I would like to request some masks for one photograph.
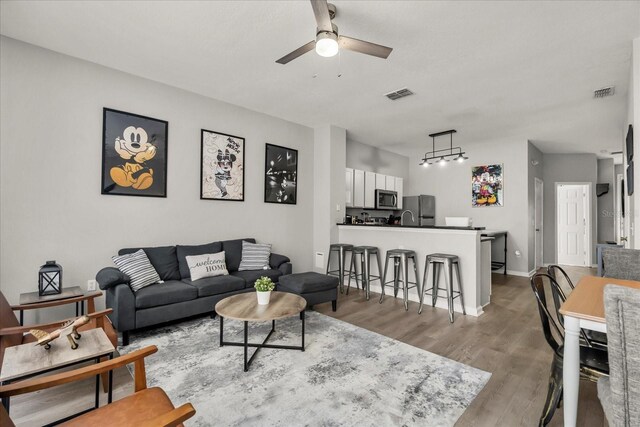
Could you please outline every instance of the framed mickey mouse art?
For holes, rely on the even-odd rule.
[[[148,117],[107,108],[103,108],[102,174],[101,187],[101,194],[135,196],[158,197],[166,197],[167,179],[167,154],[168,122]]]
[[[244,161],[245,139],[241,137],[201,129],[201,199],[212,200],[244,201]]]

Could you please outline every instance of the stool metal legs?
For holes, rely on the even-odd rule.
[[[380,257],[378,252],[370,252],[366,250],[362,252],[352,252],[352,255],[349,272],[349,276],[346,293],[348,296],[350,287],[352,274],[355,279],[357,288],[359,289],[358,284],[358,276],[361,276],[362,289],[365,290],[366,301],[370,299],[370,284],[371,280],[378,280],[382,281],[381,275],[382,271]],[[378,275],[371,275],[370,256],[375,255],[377,261],[378,271]],[[358,263],[355,259],[356,255],[360,255],[360,275],[358,272],[357,267]]]
[[[352,249],[345,249],[344,247],[340,247],[336,249],[331,249],[329,253],[327,264],[326,275],[337,275],[331,273],[336,273],[339,278],[339,284],[340,292],[343,293],[344,291],[344,278],[345,272],[346,252]],[[338,252],[338,270],[330,270],[331,259],[331,255],[334,251]],[[351,256],[353,260],[353,252]]]
[[[424,302],[424,295],[431,291],[432,305],[434,308],[438,297],[440,272],[443,267],[445,272],[445,290],[447,294],[448,309],[450,322],[454,323],[454,298],[460,297],[463,315],[466,315],[463,296],[461,277],[459,266],[459,262],[453,262],[449,259],[446,259],[442,262],[434,262],[427,259],[423,279],[424,292],[420,295],[420,304],[418,313],[421,314]],[[433,282],[431,288],[426,289],[427,278],[432,264],[433,264]],[[454,291],[453,284],[453,276],[454,266],[458,284],[458,291]]]
[[[403,299],[405,310],[408,310],[408,292],[410,288],[409,285],[413,282],[409,282],[408,270],[408,263],[409,259],[413,261],[413,266],[415,281],[415,286],[419,294],[422,294],[418,273],[417,262],[415,256],[408,256],[404,253],[399,255],[391,256],[387,256],[385,260],[385,266],[382,281],[381,279],[382,290],[380,300],[379,302],[382,303],[385,295],[385,288],[388,283],[393,283],[394,291],[394,298],[397,298],[400,285],[400,281],[402,281]],[[387,282],[386,280],[388,269],[389,259],[392,258],[394,263],[394,276],[392,281]]]

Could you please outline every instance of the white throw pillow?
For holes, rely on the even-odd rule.
[[[207,277],[211,277],[229,274],[226,266],[225,257],[225,252],[223,251],[218,253],[189,256],[185,257],[189,268],[191,281]]]
[[[141,249],[133,253],[117,256],[113,256],[112,259],[120,271],[130,277],[130,286],[133,291],[136,292],[145,287],[161,281],[161,280],[157,272],[149,260],[143,249]]]
[[[238,271],[255,270],[265,270],[270,268],[269,263],[271,252],[271,244],[255,244],[244,241],[242,243],[242,258],[239,266]]]

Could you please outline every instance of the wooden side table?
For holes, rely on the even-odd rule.
[[[64,288],[61,294],[41,296],[36,292],[24,293],[20,294],[20,301],[19,305],[12,306],[13,311],[19,311],[19,317],[20,325],[24,325],[24,310],[31,310],[75,303],[76,311],[76,317],[85,314],[85,309],[84,302],[87,301],[87,313],[95,312],[95,298],[102,295],[102,292],[98,291],[87,294],[85,294],[81,287],[76,286],[74,287]]]
[[[101,358],[107,356],[111,359],[115,348],[105,333],[103,329],[97,328],[83,331],[79,340],[79,346],[76,350],[72,350],[67,340],[61,337],[51,342],[51,348],[47,350],[33,343],[24,344],[7,348],[5,352],[0,373],[0,384],[4,385],[26,379],[65,367],[92,360],[99,364]],[[57,421],[54,424],[63,422],[99,407],[99,391],[100,375],[96,375],[95,402],[94,407]],[[108,403],[112,403],[112,370],[108,377]],[[10,407],[10,398],[2,398],[2,403],[8,414]]]

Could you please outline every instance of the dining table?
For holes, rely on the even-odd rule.
[[[640,289],[640,282],[636,281],[594,276],[583,276],[558,311],[564,316],[565,337],[564,342],[563,373],[563,397],[564,427],[575,427],[577,422],[580,370],[580,330],[583,329],[607,333],[604,304],[604,289],[606,285],[610,284]]]

